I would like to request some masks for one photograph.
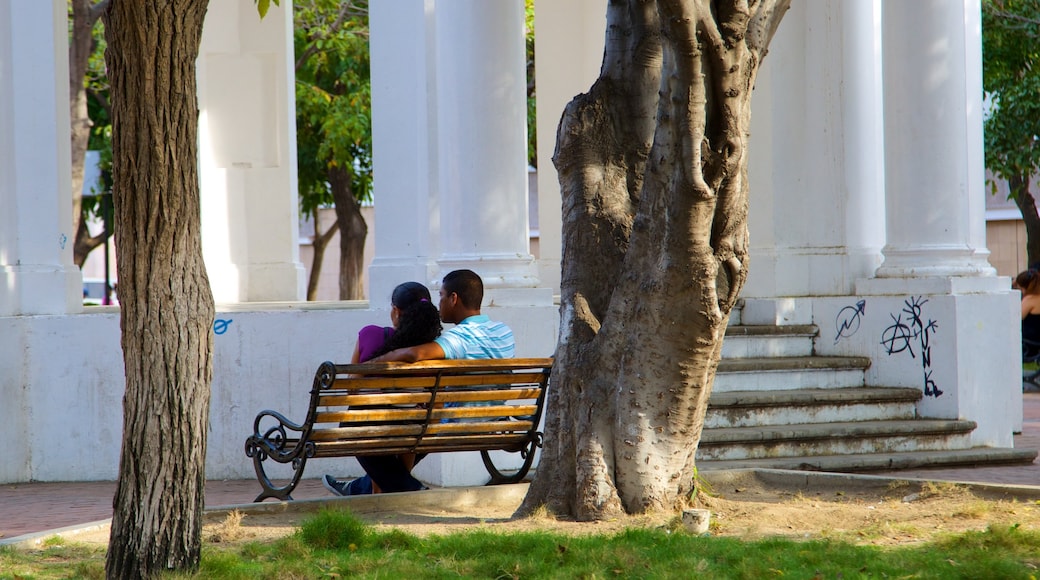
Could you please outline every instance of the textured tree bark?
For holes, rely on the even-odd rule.
[[[122,337],[126,380],[122,447],[106,570],[107,578],[151,578],[166,570],[197,570],[200,556],[206,446],[212,363],[214,304],[201,252],[197,141],[196,61],[207,0],[113,0],[105,17],[107,48],[106,58],[111,84],[113,115],[113,180],[115,218],[121,239],[117,249]]]
[[[364,290],[362,279],[365,241],[367,236],[368,228],[362,215],[360,202],[354,197],[349,172],[340,168],[331,168],[328,173],[340,236],[339,300],[360,300],[364,298]]]
[[[694,457],[729,315],[747,275],[747,148],[751,92],[760,62],[789,1],[628,0],[609,3],[605,53],[600,77],[587,94],[577,96],[566,108],[559,127],[555,163],[559,172],[563,199],[563,268],[561,288],[561,326],[540,467],[520,512],[525,514],[540,506],[581,519],[602,519],[618,513],[677,509],[693,490]]]
[[[1014,200],[1021,213],[1026,231],[1027,247],[1027,267],[1032,267],[1040,262],[1040,218],[1037,211],[1036,200],[1030,192],[1030,178],[1026,176],[1015,176],[1008,180],[1010,189],[1014,194]]]
[[[313,301],[317,299],[317,294],[325,253],[328,245],[332,238],[338,230],[338,222],[331,224],[325,232],[320,232],[320,226],[317,210],[313,214],[315,229],[315,236],[312,244],[313,252],[311,269],[308,279],[306,300]]]

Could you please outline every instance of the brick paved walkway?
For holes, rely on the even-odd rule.
[[[112,514],[111,503],[115,488],[115,482],[77,482],[73,483],[35,483],[0,485],[0,540],[22,535],[109,519]],[[878,474],[927,479],[1007,484],[1040,485],[1040,458],[1032,464],[1020,466],[905,470]],[[255,480],[233,480],[229,481],[208,481],[206,487],[206,506],[213,507],[250,503],[260,490],[259,485]],[[1040,393],[1025,393],[1024,398],[1024,421],[1022,434],[1015,436],[1015,448],[1040,449]],[[297,499],[332,497],[321,485],[318,479],[310,479],[302,481],[293,496]]]

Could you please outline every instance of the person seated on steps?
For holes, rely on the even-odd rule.
[[[481,312],[483,297],[483,281],[475,272],[466,269],[449,272],[442,280],[439,304],[441,322],[455,324],[433,340],[423,344],[396,349],[373,358],[370,362],[413,362],[421,360],[452,359],[490,359],[513,358],[515,353],[515,343],[512,331],[506,324],[492,320]],[[415,491],[427,488],[411,475],[411,470],[424,456],[415,456],[414,462],[409,462],[407,457],[393,455],[389,456],[362,456],[357,458],[368,475],[348,483],[339,481],[327,473],[323,478],[324,486],[336,495],[355,495],[369,493],[377,489],[383,492]]]

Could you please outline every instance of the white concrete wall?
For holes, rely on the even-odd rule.
[[[919,416],[929,418],[968,419],[978,422],[978,427],[971,435],[973,445],[1013,447],[1013,431],[1020,430],[1022,414],[1020,343],[1020,327],[1006,322],[1015,319],[1019,306],[1019,294],[1009,290],[1004,294],[958,292],[936,295],[908,294],[904,295],[835,297],[803,299],[804,306],[812,310],[812,322],[820,328],[814,351],[820,355],[868,356],[872,363],[866,374],[866,385],[925,388],[926,374],[942,394],[937,396],[926,394],[917,406]],[[911,313],[917,304],[921,324],[915,324]],[[931,323],[926,337],[921,331]]]
[[[115,480],[120,452],[124,379],[118,309],[98,306],[88,313],[65,316],[0,317],[0,369],[0,438],[6,442],[0,464],[0,484],[32,481]],[[251,460],[244,455],[244,439],[251,433],[254,416],[263,409],[277,410],[296,422],[304,419],[314,372],[323,361],[349,362],[358,330],[365,324],[387,324],[390,316],[385,306],[371,311],[364,302],[354,303],[232,305],[218,306],[215,343],[207,465],[207,478],[254,478]],[[491,308],[484,312],[511,325],[517,338],[517,356],[549,356],[554,349],[557,313],[555,308]],[[484,484],[487,476],[475,453],[477,463],[462,457],[429,461],[418,474],[436,485]],[[359,475],[354,460],[317,460],[308,465],[304,476],[317,477],[326,472]]]

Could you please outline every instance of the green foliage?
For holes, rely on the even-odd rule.
[[[296,71],[296,108],[298,177],[301,211],[312,214],[318,207],[331,205],[333,201],[328,182],[328,171],[334,168],[346,168],[350,174],[353,195],[360,201],[370,201],[372,182],[371,140],[371,98],[367,3],[332,0],[300,0],[294,3]]]
[[[983,26],[984,90],[991,99],[991,108],[985,123],[985,156],[987,168],[1001,179],[1032,176],[1040,167],[1040,0],[983,0]]]
[[[527,80],[527,127],[528,133],[527,138],[528,162],[530,166],[537,167],[537,159],[536,142],[537,138],[536,107],[535,66],[534,8],[534,0],[525,0],[525,45]]]

